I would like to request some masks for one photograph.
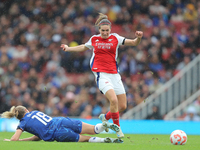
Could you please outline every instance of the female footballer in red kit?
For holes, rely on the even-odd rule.
[[[143,35],[143,31],[136,31],[135,33],[136,39],[128,39],[119,35],[115,33],[111,33],[111,23],[106,15],[99,13],[99,17],[96,22],[95,25],[99,27],[100,34],[92,36],[87,43],[73,47],[67,47],[69,45],[61,44],[62,51],[71,52],[80,52],[85,51],[89,49],[93,49],[93,54],[90,61],[90,66],[92,71],[95,76],[96,82],[99,89],[106,97],[110,103],[110,111],[105,114],[101,114],[99,117],[103,122],[108,120],[112,118],[114,124],[120,126],[119,121],[119,112],[123,112],[127,107],[127,103],[125,90],[119,72],[117,62],[118,52],[118,48],[120,45],[133,46],[137,46],[140,42]],[[117,132],[117,136],[123,139],[124,135],[121,129]]]

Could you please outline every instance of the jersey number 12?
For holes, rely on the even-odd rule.
[[[36,113],[36,115],[33,115],[32,118],[33,120],[35,118],[42,123],[42,124],[47,125],[47,123],[51,121],[53,119],[51,117],[41,112],[37,112],[39,113]]]

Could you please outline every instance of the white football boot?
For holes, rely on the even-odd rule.
[[[108,137],[104,138],[104,143],[112,143],[112,139]]]
[[[104,127],[109,128],[116,132],[120,131],[119,130],[119,126],[115,124],[111,123],[107,122],[109,121],[104,121],[102,124]]]
[[[120,138],[124,138],[124,134],[123,134],[121,129],[118,125],[111,123],[107,122],[109,121],[104,121],[103,124],[103,126],[111,129],[114,131],[116,131],[117,137]]]
[[[104,137],[104,142],[107,143],[123,143],[123,140],[119,139],[117,139],[106,137],[105,139]]]
[[[124,141],[122,139],[118,138],[117,139],[113,139],[113,142],[111,143],[123,143]]]
[[[120,127],[119,128],[118,132],[117,130],[116,133],[118,138],[124,138],[124,135]]]
[[[108,122],[108,120],[106,120],[105,115],[106,114],[101,114],[100,113],[99,118],[102,122]],[[109,128],[106,128],[105,131],[108,132],[109,132]]]

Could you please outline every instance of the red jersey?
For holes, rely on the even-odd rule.
[[[90,66],[93,72],[99,72],[114,73],[112,74],[118,73],[117,56],[118,58],[118,48],[119,46],[124,44],[124,42],[125,38],[115,33],[111,33],[107,39],[105,39],[101,38],[101,35],[95,35],[91,37],[87,43],[84,45],[90,49],[93,49],[93,54],[90,61]]]

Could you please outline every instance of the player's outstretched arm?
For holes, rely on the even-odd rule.
[[[34,136],[28,138],[20,139],[18,140],[21,141],[38,141],[42,140],[38,137],[34,135]]]
[[[83,44],[78,46],[72,47],[67,46],[69,45],[61,44],[61,46],[59,47],[61,47],[63,51],[70,52],[80,52],[88,50],[88,48]]]
[[[136,31],[135,34],[136,38],[134,39],[125,39],[125,41],[124,45],[129,46],[136,46],[140,43],[141,39],[143,36],[143,32],[141,31]]]
[[[17,129],[15,133],[11,138],[12,139],[4,139],[4,141],[37,141],[42,140],[36,136],[35,135],[29,138],[21,139],[19,139],[22,133],[22,130],[21,129]]]
[[[18,141],[40,141],[41,139],[40,138],[34,135],[35,136],[29,137],[29,138],[20,139]],[[4,139],[4,141],[15,141],[15,140],[11,140],[11,139]],[[16,141],[17,141],[17,140]]]
[[[22,130],[21,129],[17,129],[15,133],[11,138],[12,139],[4,139],[4,141],[18,141],[22,133]]]

